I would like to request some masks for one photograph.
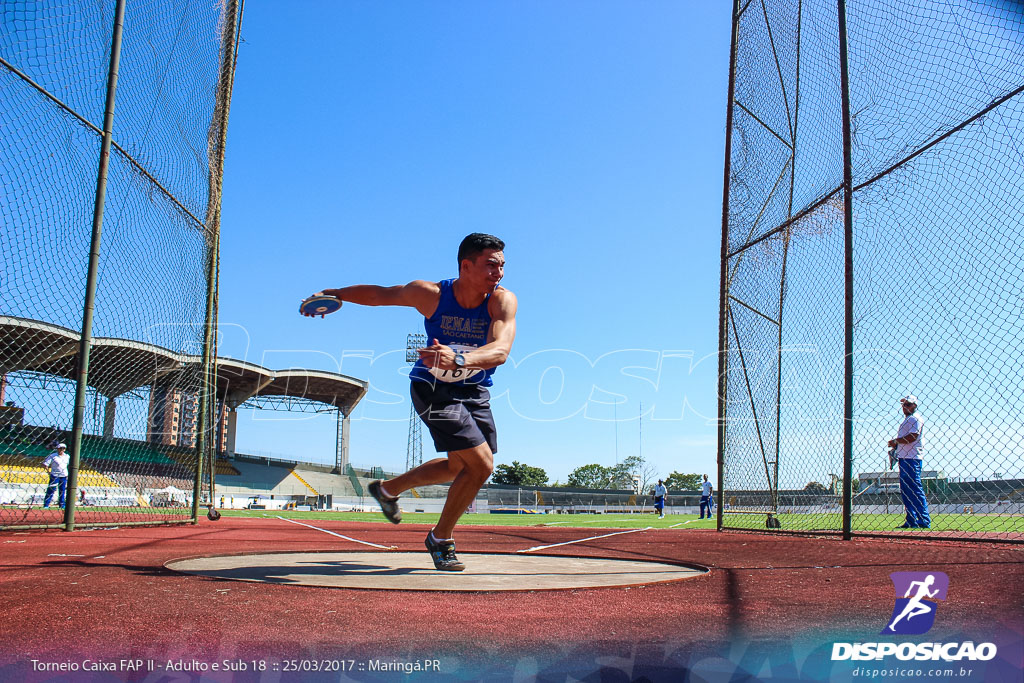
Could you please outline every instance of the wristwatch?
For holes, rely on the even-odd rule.
[[[454,362],[455,366],[459,368],[465,367],[466,362],[465,357],[461,351],[455,350]]]

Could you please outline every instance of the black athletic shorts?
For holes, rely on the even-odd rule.
[[[411,396],[415,409],[428,428],[433,439],[436,451],[447,452],[473,448],[487,442],[492,453],[497,453],[496,429],[489,404],[490,396],[488,389],[477,385],[464,385],[440,382],[411,381]]]

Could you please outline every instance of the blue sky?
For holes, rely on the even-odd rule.
[[[456,276],[456,245],[470,231],[490,232],[507,241],[505,285],[519,296],[518,334],[510,362],[496,372],[493,407],[499,430],[498,464],[515,460],[542,468],[561,482],[576,467],[642,454],[660,476],[676,471],[714,473],[719,255],[729,33],[729,4],[674,2],[342,2],[246,4],[231,115],[223,204],[220,316],[223,354],[277,368],[306,367],[337,371],[371,381],[372,389],[353,416],[351,462],[404,469],[409,408],[404,351],[406,334],[422,331],[422,318],[412,309],[347,307],[328,319],[306,320],[296,314],[298,300],[319,289],[360,283],[389,284]],[[237,449],[332,463],[335,433],[331,417],[242,410]]]

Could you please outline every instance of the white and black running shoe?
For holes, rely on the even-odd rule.
[[[465,569],[465,565],[458,560],[455,553],[455,542],[451,540],[443,541],[436,541],[431,533],[429,533],[425,540],[425,545],[429,552],[433,561],[435,568],[442,571],[461,571]]]
[[[399,524],[402,518],[401,511],[398,505],[398,497],[389,498],[384,495],[381,490],[381,480],[375,480],[368,485],[367,489],[370,494],[379,504],[385,517],[393,524]]]

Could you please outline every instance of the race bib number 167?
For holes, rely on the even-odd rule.
[[[446,383],[461,382],[467,380],[479,374],[483,370],[480,368],[463,367],[451,369],[428,368],[430,374],[439,380]],[[466,353],[476,349],[476,346],[456,344],[451,344],[450,347],[454,350]]]

